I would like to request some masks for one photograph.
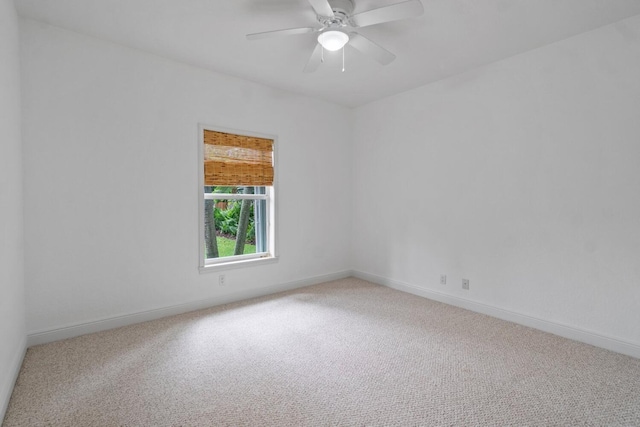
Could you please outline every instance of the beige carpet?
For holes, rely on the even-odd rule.
[[[29,349],[4,421],[4,426],[295,426],[364,425],[433,426],[590,426],[640,426],[640,360],[354,279],[348,279],[35,347]]]

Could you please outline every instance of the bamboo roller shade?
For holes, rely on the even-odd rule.
[[[273,140],[226,133],[208,130],[204,130],[204,186],[269,186],[273,185],[274,170],[273,165]]]

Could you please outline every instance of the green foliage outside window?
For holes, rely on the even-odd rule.
[[[254,187],[229,187],[217,186],[215,187],[205,187],[205,193],[216,194],[216,198],[205,200],[205,250],[206,258],[214,258],[251,253],[256,253],[256,247],[254,201],[249,199],[241,200],[230,198],[224,195],[233,194],[254,194]],[[231,245],[235,246],[232,251],[227,248]]]
[[[217,205],[214,210],[215,225],[216,231],[226,236],[236,236],[238,232],[238,225],[240,217],[241,206],[242,202],[238,200],[229,200],[225,209],[221,209]],[[248,243],[255,243],[255,230],[254,209],[254,205],[251,204],[249,216],[249,221],[246,233],[246,239]]]

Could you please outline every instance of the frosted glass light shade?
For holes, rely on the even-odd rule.
[[[336,51],[344,47],[345,44],[349,41],[349,37],[347,34],[340,31],[331,30],[321,33],[318,37],[318,42],[322,45],[324,49],[331,51]]]

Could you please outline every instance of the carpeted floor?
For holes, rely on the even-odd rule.
[[[325,426],[334,425],[357,426],[525,426],[640,426],[640,360],[355,279],[348,279],[29,348],[3,426]]]

